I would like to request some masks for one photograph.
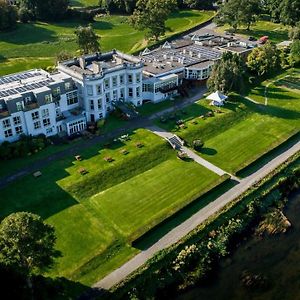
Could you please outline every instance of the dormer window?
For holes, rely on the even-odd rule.
[[[51,95],[45,95],[45,103],[48,104],[52,102],[52,100]]]
[[[60,87],[56,87],[58,88],[54,88],[53,91],[53,95],[55,96],[60,95]]]
[[[71,84],[70,82],[66,82],[65,84],[65,88],[66,90],[70,90],[72,85]]]
[[[27,103],[31,102],[31,96],[26,96],[25,99],[25,103]]]
[[[22,111],[23,109],[23,103],[21,102],[17,102],[16,105],[17,111]]]

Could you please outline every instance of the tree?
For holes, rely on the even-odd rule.
[[[279,51],[275,45],[269,42],[267,42],[264,46],[253,49],[253,50],[250,54],[247,59],[247,65],[251,71],[255,73],[260,76],[267,74],[275,70],[279,65],[280,60],[279,59]]]
[[[18,212],[10,215],[3,220],[0,225],[0,262],[4,265],[14,267],[27,277],[28,281],[28,285],[31,289],[31,275],[36,272],[43,271],[50,267],[53,264],[54,258],[58,254],[54,247],[56,239],[54,228],[50,225],[44,223],[40,216],[26,212]]]
[[[294,27],[290,28],[289,33],[289,37],[291,40],[295,40],[300,39],[300,22]]]
[[[265,13],[268,14],[273,22],[278,23],[280,22],[280,5],[282,0],[266,0],[262,1],[263,8]]]
[[[300,1],[298,0],[282,0],[279,7],[280,9],[280,19],[283,24],[288,25],[295,26],[300,20]]]
[[[14,28],[16,26],[17,18],[17,13],[15,8],[7,3],[5,0],[0,0],[0,31]]]
[[[23,12],[27,11],[27,15],[28,14],[38,19],[43,20],[53,20],[62,19],[66,12],[68,8],[69,2],[69,0],[19,0],[19,6],[21,10],[21,7]]]
[[[188,8],[197,9],[212,9],[214,1],[212,0],[184,0],[183,2]]]
[[[207,85],[210,90],[219,90],[224,93],[231,91],[240,91],[243,87],[245,72],[245,65],[244,60],[240,56],[236,54],[232,54],[231,52],[227,52],[222,55],[221,60],[217,62],[214,66],[211,74],[208,80]]]
[[[196,140],[194,140],[193,143],[193,148],[197,151],[201,151],[202,147],[203,149],[204,143],[202,140],[198,139]]]
[[[247,25],[247,29],[249,30],[252,23],[255,22],[257,16],[260,11],[260,0],[229,0],[225,2],[220,6],[219,12],[215,20],[218,25],[228,24],[236,31],[240,25]]]
[[[290,51],[290,61],[292,65],[299,64],[300,60],[300,40],[296,40],[292,43]]]
[[[100,39],[100,38],[94,31],[90,24],[89,26],[85,27],[79,26],[75,31],[75,33],[77,37],[77,43],[79,48],[82,52],[82,53],[86,54],[100,51],[100,45],[98,39]]]
[[[154,37],[157,41],[160,36],[164,35],[166,31],[166,27],[165,22],[170,14],[177,6],[177,0],[138,0],[136,8],[133,14],[130,18],[130,22],[135,29],[140,30],[146,30],[147,32],[146,37],[150,38]]]

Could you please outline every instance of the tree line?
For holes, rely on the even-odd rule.
[[[271,21],[278,23],[280,22],[285,25],[296,26],[300,21],[300,0],[226,0],[220,5],[217,17],[216,16],[215,20],[218,25],[222,25],[229,24],[235,32],[241,25],[246,26],[249,31],[251,25],[257,20],[259,16],[264,15],[268,16]]]

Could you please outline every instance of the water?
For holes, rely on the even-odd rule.
[[[292,224],[292,228],[289,229],[287,233],[278,235],[261,238],[253,237],[242,243],[240,247],[228,258],[221,262],[220,268],[209,282],[196,287],[179,296],[176,300],[193,300],[197,299],[206,300],[269,300],[300,300],[300,190],[290,196],[287,206],[284,212]],[[241,275],[246,270],[255,274],[261,274],[267,278],[268,286],[261,290],[252,288],[252,289],[244,287],[241,281]]]

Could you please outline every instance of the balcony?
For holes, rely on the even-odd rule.
[[[61,95],[59,94],[52,94],[53,103],[54,102],[59,102],[61,99]]]
[[[38,103],[34,101],[30,102],[28,102],[24,103],[24,111],[27,111],[35,109],[39,107]]]

